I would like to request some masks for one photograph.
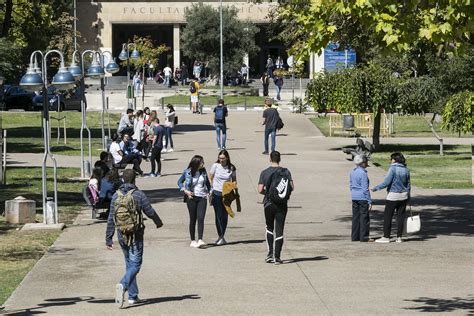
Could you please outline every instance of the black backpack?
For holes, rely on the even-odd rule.
[[[196,88],[195,84],[193,81],[190,85],[190,91],[191,93],[195,93],[197,91]]]
[[[215,109],[215,123],[224,123],[225,115],[225,111],[224,106],[217,106]]]
[[[284,168],[279,168],[273,172],[268,181],[266,187],[266,196],[272,203],[277,204],[285,204],[290,198],[292,192],[292,188],[290,182],[290,174],[288,169]]]

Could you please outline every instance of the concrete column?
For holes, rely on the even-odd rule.
[[[174,69],[181,66],[180,65],[180,25],[178,24],[174,24],[173,27],[173,63]]]
[[[314,78],[314,74],[324,70],[324,52],[323,50],[319,56],[317,53],[311,53],[310,58],[310,79],[312,79]]]
[[[248,53],[245,53],[243,60],[243,64],[245,64],[248,68],[247,78],[246,79],[248,83],[250,71],[249,58],[249,57]]]

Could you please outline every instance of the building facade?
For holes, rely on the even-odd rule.
[[[193,4],[204,3],[219,8],[219,0],[209,1],[167,1],[157,0],[153,1],[95,0],[77,0],[77,28],[81,34],[80,45],[81,49],[93,49],[112,52],[113,56],[118,56],[124,43],[130,42],[134,35],[143,36],[151,36],[157,45],[164,44],[172,49],[160,56],[158,67],[162,68],[167,64],[177,67],[183,62],[189,65],[193,62],[188,57],[184,56],[180,48],[180,35],[183,28],[186,24],[185,13]],[[269,14],[277,3],[272,1],[263,1],[257,4],[249,1],[229,1],[223,0],[223,6],[235,6],[238,11],[238,19],[248,20],[257,25],[260,31],[256,35],[256,42],[260,49],[258,54],[244,61],[249,65],[252,75],[257,75],[263,72],[268,54],[275,58],[280,55],[285,61],[287,57],[286,47],[277,40],[270,40],[269,29]],[[317,64],[312,56],[308,64],[312,69],[308,69],[309,74],[315,70],[313,66]]]

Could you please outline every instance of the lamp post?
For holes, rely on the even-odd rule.
[[[222,0],[220,0],[220,98],[223,99],[223,94],[224,96],[223,89],[223,15]]]
[[[110,51],[99,51],[98,53],[100,57],[100,61],[101,67],[105,69],[108,73],[114,74],[119,71],[119,65],[115,61],[115,59]],[[107,147],[107,143],[105,139],[104,118],[105,113],[106,109],[105,90],[105,81],[103,75],[101,78],[101,85],[102,103],[101,120],[102,142],[102,149],[105,151]],[[111,60],[105,67],[104,62],[105,64],[104,58],[105,54],[110,54]],[[108,133],[108,138],[111,139],[110,126],[109,124]],[[108,113],[108,108],[107,111]]]
[[[3,84],[5,80],[5,78],[1,72],[0,73],[0,112],[1,110],[0,114],[0,161],[0,183],[5,184],[4,173],[3,155],[7,153],[3,153],[3,141],[4,143],[3,134],[2,122],[3,120],[3,107],[4,109],[3,99],[4,93],[3,88]]]
[[[66,90],[71,88],[75,85],[75,80],[72,74],[66,69],[64,62],[64,58],[61,52],[57,50],[50,50],[43,54],[41,51],[36,51],[31,54],[30,59],[30,65],[25,75],[21,78],[20,85],[27,90],[34,91],[42,90],[43,96],[43,126],[44,152],[42,164],[42,194],[43,216],[43,223],[48,224],[58,224],[58,218],[57,180],[57,162],[50,150],[50,143],[49,109],[47,91],[47,58],[49,54],[54,53],[58,54],[61,60],[60,67],[57,74],[53,78],[51,84],[62,90]],[[53,165],[54,197],[54,208],[48,204],[47,187],[46,179],[47,180],[46,164],[48,157],[52,159]],[[41,67],[41,72],[38,72],[39,68],[35,69],[33,60],[36,59],[36,55],[40,55],[42,60]]]
[[[136,48],[136,44],[134,43],[123,43],[122,46],[122,50],[118,57],[121,61],[127,61],[127,98],[128,108],[133,108],[133,106],[130,106],[130,99],[132,99],[133,91],[133,90],[130,83],[130,58],[136,60],[141,56]],[[135,47],[131,54],[129,54],[130,50],[130,46],[131,46]]]

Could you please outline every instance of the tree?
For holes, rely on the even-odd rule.
[[[209,5],[200,4],[194,5],[186,12],[186,18],[187,24],[181,36],[181,43],[184,55],[192,59],[205,62],[210,70],[212,75],[217,76],[220,69],[220,16],[218,10]],[[252,56],[258,51],[254,38],[259,28],[246,21],[241,21],[236,18],[238,10],[234,7],[223,7],[223,42],[224,72],[240,70],[245,54]]]
[[[134,67],[140,70],[141,74],[141,78],[142,82],[146,82],[146,78],[145,71],[146,67],[152,64],[156,68],[158,64],[158,59],[161,54],[171,49],[163,44],[157,47],[151,38],[151,36],[143,37],[137,36],[135,35],[132,42],[136,45],[136,48],[139,52],[141,56],[137,59],[130,59],[130,64]],[[144,105],[145,89],[145,85],[143,85],[142,94],[142,108]],[[127,64],[127,59],[121,63],[126,66]]]
[[[464,48],[469,41],[473,26],[472,17],[474,13],[474,9],[469,0],[426,1],[418,0],[401,1],[397,0],[375,0],[371,1],[355,0],[334,1],[330,0],[282,0],[274,13],[275,20],[283,26],[282,38],[290,45],[290,52],[294,55],[301,58],[307,58],[311,52],[319,52],[331,42],[350,42],[351,34],[368,34],[372,43],[384,49],[388,52],[402,52],[407,51],[420,39],[425,40],[438,46],[438,49],[456,53]]]
[[[463,133],[467,133],[472,132],[472,128],[474,125],[474,114],[472,110],[474,102],[474,93],[469,91],[464,91],[453,95],[447,102],[443,112],[442,128],[457,132],[459,136]]]

